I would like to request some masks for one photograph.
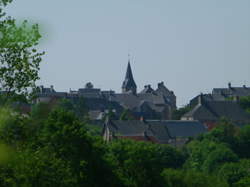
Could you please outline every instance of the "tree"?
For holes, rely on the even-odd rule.
[[[211,173],[217,171],[219,167],[225,163],[230,162],[237,162],[239,159],[237,155],[230,149],[223,145],[218,145],[220,146],[217,146],[215,150],[214,150],[210,153],[207,155],[207,159],[204,162],[203,167],[203,171],[208,172],[206,173]]]
[[[222,118],[218,123],[216,128],[215,128],[208,133],[204,135],[205,140],[206,139],[210,139],[208,140],[213,141],[221,143],[225,143],[227,144],[234,150],[236,146],[237,142],[237,138],[236,138],[239,133],[240,130],[239,127],[236,126],[231,123],[231,122],[224,118]]]
[[[15,20],[9,17],[6,17],[3,11],[3,7],[8,4],[12,0],[1,0],[0,3],[0,61],[0,81],[1,91],[5,92],[8,98],[18,95],[31,96],[30,91],[31,89],[35,90],[35,83],[39,78],[38,73],[39,69],[39,65],[41,61],[41,57],[44,53],[37,52],[36,46],[38,42],[41,37],[37,24],[33,25],[29,25],[27,21],[24,21],[21,25],[17,25]]]
[[[232,186],[237,183],[244,178],[249,177],[250,175],[249,171],[250,169],[250,160],[240,160],[240,162],[233,162],[235,163],[230,162],[226,163],[219,169],[218,174],[221,178],[223,178],[227,181],[230,186]]]
[[[250,113],[250,96],[246,96],[244,97],[240,97],[240,102],[239,103],[243,109]]]
[[[67,111],[63,109],[58,108],[52,111],[44,125],[43,129],[40,136],[40,144],[42,147],[46,147],[54,153],[56,157],[61,159],[66,162],[68,162],[71,169],[76,177],[77,182],[77,186],[81,186],[83,183],[86,186],[119,186],[119,182],[112,170],[112,168],[109,163],[105,158],[106,151],[104,142],[99,138],[90,136],[86,129],[85,124],[76,117],[73,112]]]
[[[30,132],[29,131],[30,129],[28,125],[27,127],[27,123],[28,119],[20,115],[9,108],[0,108],[0,141],[6,144],[11,145],[17,147],[17,146],[22,144],[30,137],[32,137]]]
[[[180,120],[183,115],[193,109],[192,108],[190,105],[186,105],[186,106],[180,108],[173,111],[173,115],[172,116],[173,120]]]
[[[193,141],[187,145],[187,151],[189,154],[189,156],[185,164],[185,168],[187,169],[191,169],[195,171],[210,173],[210,172],[214,172],[222,165],[227,162],[237,162],[239,158],[238,157],[228,146],[229,145],[225,144],[208,140],[209,139],[205,139],[201,141],[194,140],[196,141]]]
[[[129,109],[125,109],[120,116],[120,120],[135,120],[135,118],[132,113]]]
[[[208,175],[200,172],[188,171],[182,170],[166,169],[162,172],[161,177],[162,175],[164,185],[168,187],[214,187],[226,187],[228,186],[226,182],[227,181],[222,180],[217,177]]]
[[[240,182],[235,183],[233,187],[249,187],[250,185],[250,176],[246,176],[248,177],[245,177],[239,181]]]
[[[113,163],[115,163],[115,170],[117,174],[123,182],[125,186],[162,186],[160,179],[160,174],[164,168],[180,168],[184,162],[184,158],[182,154],[174,148],[167,145],[161,145],[144,142],[138,142],[130,140],[118,140],[113,142],[109,145],[110,151],[109,159],[112,159]]]
[[[250,125],[247,125],[241,128],[238,136],[238,140],[237,145],[235,149],[236,150],[235,152],[242,158],[250,158],[250,148],[249,150],[250,144]]]

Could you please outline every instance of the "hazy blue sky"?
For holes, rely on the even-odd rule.
[[[87,81],[91,81],[97,87],[104,89],[112,89],[119,92],[124,78],[129,52],[133,58],[132,66],[135,80],[139,90],[146,84],[150,84],[155,88],[158,82],[163,81],[168,88],[174,91],[177,96],[177,102],[179,106],[188,103],[189,99],[201,92],[209,92],[215,87],[226,87],[230,80],[233,86],[250,85],[250,0],[97,0],[77,0],[71,1],[67,0],[16,0],[7,8],[8,14],[21,20],[28,19],[41,24],[43,39],[39,47],[46,52],[41,65],[41,79],[38,83],[46,86],[54,85],[56,90],[61,91],[83,87]]]

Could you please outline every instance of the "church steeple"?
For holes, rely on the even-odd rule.
[[[137,90],[137,87],[133,77],[132,71],[130,63],[130,59],[128,62],[127,70],[126,74],[125,79],[123,82],[122,87],[122,92],[125,93],[131,93],[136,94]]]

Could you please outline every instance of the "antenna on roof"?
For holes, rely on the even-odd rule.
[[[135,65],[135,56],[133,56],[133,62]]]

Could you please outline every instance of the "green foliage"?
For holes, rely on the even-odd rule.
[[[226,182],[225,181],[213,176],[210,176],[199,172],[189,171],[179,170],[169,169],[165,169],[162,173],[163,181],[165,186],[170,187],[226,187],[228,186]]]
[[[233,187],[249,187],[250,185],[250,176],[249,176],[247,177],[246,177],[242,179],[238,182],[233,185]]]
[[[91,125],[79,119],[69,107],[57,107],[52,110],[48,104],[41,103],[33,106],[30,117],[24,117],[8,108],[0,108],[0,186],[83,186],[133,186],[170,186],[182,187],[201,186],[227,186],[227,182],[229,186],[247,186],[249,182],[249,174],[250,164],[249,160],[239,160],[238,155],[247,157],[249,140],[250,135],[249,130],[249,125],[239,130],[228,123],[222,124],[207,134],[195,140],[191,140],[189,144],[181,151],[167,145],[162,145],[121,139],[105,144],[99,136],[93,136],[93,132],[89,133],[88,129]],[[234,152],[236,146],[246,149],[246,151],[240,152]]]
[[[27,126],[26,122],[27,123],[28,122],[27,118],[24,117],[19,115],[19,114],[8,108],[0,108],[0,141],[12,145],[16,145],[17,147],[17,143],[22,142],[23,142],[28,139],[31,135],[28,131],[30,130]]]
[[[245,96],[247,97],[240,97],[240,102],[239,102],[242,108],[248,112],[249,114],[250,112],[250,96]]]
[[[85,102],[84,98],[80,97],[80,98],[75,99],[77,100],[62,99],[58,102],[56,108],[60,108],[65,110],[68,111],[74,112],[77,116],[79,118],[82,120],[84,120],[88,119],[88,110],[86,105]]]
[[[192,110],[192,107],[190,105],[186,105],[186,106],[180,108],[173,111],[172,118],[174,120],[180,120],[183,115],[188,112]]]
[[[244,178],[249,177],[250,175],[250,171],[249,173],[250,167],[250,160],[241,160],[240,162],[232,163],[230,162],[226,163],[222,166],[218,172],[218,175],[225,179],[231,187],[232,186],[234,185]]]
[[[249,150],[250,146],[250,125],[247,125],[243,127],[241,128],[238,137],[237,136],[238,143],[235,149],[237,154],[242,158],[250,158],[250,148]]]
[[[219,167],[225,163],[230,162],[237,162],[239,159],[237,155],[230,149],[222,145],[218,146],[217,145],[216,149],[209,153],[206,160],[204,162],[203,166],[203,170],[207,172],[208,173],[212,173],[216,171]]]
[[[17,152],[15,158],[9,166],[12,171],[12,181],[15,185],[13,186],[65,186],[65,187],[69,186],[73,186],[77,185],[77,180],[68,162],[66,162],[60,158],[56,157],[54,153],[47,149],[39,149],[36,151],[28,150],[24,150],[21,152]]]
[[[116,181],[115,177],[112,172],[108,162],[105,159],[105,152],[104,143],[100,139],[92,137],[88,134],[84,124],[71,112],[60,109],[56,109],[50,114],[41,134],[41,144],[42,144],[50,149],[54,152],[56,156],[68,162],[73,170],[77,178],[78,185],[85,183],[87,187],[88,186],[98,186],[101,184],[109,186],[111,184]]]
[[[213,141],[226,143],[233,146],[236,142],[235,143],[235,138],[239,131],[239,128],[234,125],[229,121],[226,119],[222,118],[218,124],[217,123],[217,128],[215,128],[211,131],[205,135],[205,139],[206,138]]]
[[[132,113],[129,109],[125,109],[122,113],[120,117],[120,120],[135,120],[135,118]]]
[[[38,25],[29,25],[27,21],[25,21],[21,24],[17,25],[15,20],[9,17],[5,17],[1,7],[0,16],[0,82],[2,91],[5,91],[7,95],[6,99],[7,99],[18,94],[25,96],[31,96],[30,89],[35,89],[35,81],[39,79],[38,73],[39,69],[39,65],[41,61],[41,56],[45,53],[39,53],[35,47],[41,37],[39,30]],[[0,2],[0,6],[5,5],[11,1],[5,0]]]
[[[109,158],[112,158],[114,163],[116,164],[116,170],[117,174],[122,180],[126,186],[161,186],[160,174],[164,168],[177,168],[181,167],[184,161],[184,157],[180,152],[169,146],[165,145],[161,145],[142,142],[137,142],[129,140],[118,140],[113,142],[109,145],[110,153]]]
[[[187,148],[189,155],[189,156],[185,164],[185,168],[193,169],[195,171],[201,171],[209,173],[216,170],[219,166],[226,162],[234,162],[238,161],[238,157],[235,154],[227,145],[215,142],[206,139],[202,141],[192,141],[192,142],[188,144]]]

